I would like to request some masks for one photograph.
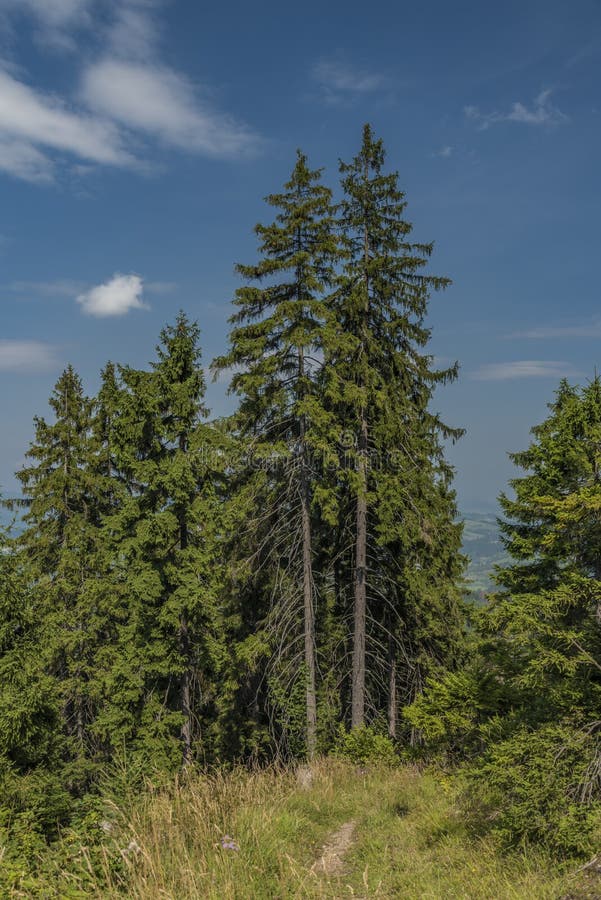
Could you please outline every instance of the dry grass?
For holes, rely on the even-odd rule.
[[[168,787],[149,789],[125,808],[110,807],[99,846],[79,847],[69,866],[44,877],[34,889],[12,893],[13,897],[76,898],[90,896],[112,900],[125,897],[135,900],[265,900],[269,898],[377,898],[497,900],[601,896],[601,882],[589,872],[572,878],[564,867],[535,852],[502,856],[492,840],[471,836],[457,811],[453,783],[438,773],[421,774],[413,768],[363,770],[344,762],[328,760],[315,764],[310,780],[291,770],[244,771],[206,776],[195,774]],[[334,834],[350,821],[354,823],[352,839],[345,848],[344,865],[330,868],[316,864]]]

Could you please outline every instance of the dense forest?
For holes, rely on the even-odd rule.
[[[288,183],[267,198],[266,224],[256,225],[257,258],[240,266],[227,352],[204,367],[199,326],[183,312],[161,332],[153,361],[144,369],[107,362],[97,396],[88,396],[77,373],[68,366],[52,389],[49,417],[39,417],[20,479],[21,499],[10,502],[23,527],[2,535],[0,598],[0,822],[4,841],[24,841],[33,832],[49,842],[85,813],[108,780],[127,769],[132,779],[245,763],[308,760],[362,746],[361,757],[436,762],[465,778],[465,814],[476,827],[494,829],[508,845],[532,840],[564,855],[593,853],[601,807],[601,380],[578,389],[562,382],[544,423],[534,428],[531,446],[513,457],[521,472],[501,500],[503,541],[511,562],[497,568],[495,590],[481,608],[467,603],[462,534],[445,446],[463,433],[440,420],[432,405],[435,389],[457,378],[458,366],[438,370],[429,351],[428,301],[450,281],[430,272],[431,243],[414,241],[398,176],[386,170],[383,144],[366,125],[357,156],[340,164],[340,185],[333,191],[299,150]],[[213,419],[205,404],[205,378],[227,377],[237,404],[232,416]]]

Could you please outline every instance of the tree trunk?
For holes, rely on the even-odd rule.
[[[305,416],[301,415],[300,422],[301,482],[300,486],[301,500],[303,575],[304,635],[304,651],[306,671],[306,736],[307,754],[310,760],[314,757],[316,749],[317,733],[316,672],[315,649],[315,620],[313,596],[312,545],[310,510],[310,487],[306,440],[306,425]],[[304,356],[301,348],[299,355],[299,375],[301,382],[304,377]]]
[[[367,413],[364,400],[359,417],[358,471],[359,477],[356,511],[355,560],[354,583],[354,624],[352,670],[351,724],[353,728],[365,725],[366,639],[366,581],[367,559],[367,496],[368,432]],[[364,279],[365,301],[362,341],[362,354],[365,350],[370,287],[369,270],[370,249],[369,244],[369,234],[366,217],[363,231],[364,253]],[[364,177],[367,184],[369,176],[369,165],[366,157]],[[360,359],[360,364],[364,366],[364,361]],[[360,386],[365,387],[364,381]]]
[[[303,572],[304,626],[305,661],[307,672],[306,697],[306,730],[307,752],[310,759],[315,755],[317,731],[315,640],[315,630],[313,594],[312,558],[308,480],[304,472],[301,503],[302,509]]]
[[[393,638],[389,635],[388,656],[388,678],[389,682],[388,703],[388,728],[389,736],[394,740],[397,736],[397,674],[396,651]]]
[[[182,752],[182,765],[185,769],[192,760],[192,688],[191,653],[188,616],[183,610],[180,616],[179,638],[180,650],[184,663],[184,667],[180,681],[180,708],[183,718],[183,722],[181,730]],[[179,539],[180,551],[185,551],[188,546],[188,525],[185,511],[181,510],[179,517]],[[181,434],[179,440],[179,450],[183,453],[187,452],[187,442],[185,434]]]
[[[86,731],[85,722],[84,701],[81,694],[77,693],[73,701],[75,716],[75,731],[78,743],[80,748],[84,748]],[[77,669],[74,673],[75,679],[79,681],[80,677],[80,673]]]
[[[365,723],[366,636],[366,579],[367,557],[367,425],[365,414],[362,412],[358,463],[360,476],[356,510],[355,572],[354,573],[354,634],[353,638],[351,724],[353,728],[361,726]]]
[[[188,660],[190,651],[187,618],[183,614],[180,621],[180,649],[186,662],[180,683],[180,706],[184,721],[181,728],[182,751],[182,764],[185,769],[192,760],[192,721],[191,698],[191,674]]]

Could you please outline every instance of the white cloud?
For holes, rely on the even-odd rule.
[[[0,339],[0,372],[23,374],[50,371],[60,365],[57,348],[52,345],[43,342],[32,340],[18,340]]]
[[[91,31],[115,53],[128,59],[146,57],[157,44],[159,31],[154,14],[157,9],[165,4],[165,0],[0,0],[0,22],[10,30],[11,20],[20,15],[25,15],[31,19],[34,27],[34,35],[40,44],[59,50],[77,50],[77,32],[85,29]]]
[[[568,121],[568,117],[557,108],[551,105],[550,100],[551,90],[544,90],[535,99],[532,107],[529,108],[520,102],[515,102],[507,115],[507,120],[510,121],[533,125],[550,124],[557,124]]]
[[[583,374],[574,369],[570,363],[554,361],[526,360],[520,361],[497,363],[485,365],[471,374],[472,380],[493,381],[501,381],[528,378],[551,378],[574,377]]]
[[[323,60],[318,62],[313,66],[311,74],[320,87],[324,101],[331,103],[336,103],[372,93],[384,87],[387,81],[381,74],[355,68],[340,60]]]
[[[77,32],[85,29],[92,31],[116,53],[128,59],[146,57],[157,42],[158,28],[153,14],[156,8],[163,5],[164,0],[0,0],[0,21],[10,29],[11,19],[20,14],[30,17],[34,25],[34,35],[39,43],[54,50],[77,51]],[[102,17],[93,13],[103,12]]]
[[[26,141],[11,139],[0,134],[0,170],[23,180],[35,183],[48,183],[52,181],[54,168],[52,161],[34,146]]]
[[[92,23],[91,8],[94,4],[94,0],[0,0],[0,14],[7,14],[24,13],[32,17],[37,26],[34,34],[39,43],[60,50],[73,50],[77,47],[72,35],[73,30],[83,26],[88,26]]]
[[[59,279],[54,281],[17,281],[10,283],[7,287],[8,290],[17,293],[35,294],[45,296],[74,297],[86,290],[87,285],[83,282],[66,279]]]
[[[67,154],[76,159],[68,161],[73,171],[83,176],[91,170],[90,164],[149,169],[137,156],[140,135],[188,152],[220,157],[237,157],[258,149],[260,139],[250,128],[210,106],[185,76],[157,61],[158,30],[154,15],[164,0],[68,0],[0,0],[0,13],[24,12],[38,23],[48,40],[67,42],[74,37],[77,28],[94,26],[95,34],[104,44],[104,55],[84,68],[79,89],[79,105],[32,87],[0,61],[0,171],[33,182],[51,182]],[[91,15],[104,9],[108,16]]]
[[[463,107],[466,118],[477,123],[480,130],[485,130],[495,124],[510,122],[535,126],[551,126],[563,124],[569,121],[569,117],[550,102],[552,92],[549,88],[540,92],[529,107],[520,102],[514,102],[507,112],[495,111],[483,114],[477,106],[470,105]]]
[[[46,24],[53,26],[61,26],[71,24],[85,17],[94,0],[0,0],[0,10],[14,11],[14,10],[30,12]]]
[[[139,59],[145,59],[151,56],[157,43],[158,35],[158,27],[154,17],[155,9],[161,0],[121,0],[114,8],[114,20],[109,31],[109,42],[112,54],[126,60]]]
[[[588,323],[559,326],[542,326],[515,333],[509,337],[515,338],[538,339],[571,338],[593,338],[597,339],[601,338],[601,319],[597,319]]]
[[[144,284],[141,277],[134,274],[126,275],[116,274],[108,281],[80,294],[77,298],[77,302],[81,305],[83,312],[89,315],[97,317],[121,316],[135,309],[143,309],[148,308],[143,301]]]
[[[0,69],[0,166],[6,171],[32,181],[47,181],[52,179],[52,161],[39,149],[39,145],[90,160],[110,165],[130,165],[134,159],[124,148],[118,131],[110,122],[75,112],[60,100],[50,95],[39,92],[12,77],[9,73]]]
[[[598,33],[589,41],[583,45],[568,58],[564,64],[567,69],[572,68],[589,59],[598,55],[601,50],[601,43]]]
[[[313,77],[322,84],[336,90],[360,93],[368,93],[382,87],[383,79],[381,75],[358,70],[351,67],[339,61],[330,61],[322,60],[313,67]]]
[[[449,145],[443,146],[437,151],[432,155],[440,158],[450,158],[454,151],[453,147]]]
[[[82,88],[82,97],[93,110],[120,122],[128,127],[146,132],[179,149],[217,156],[236,156],[256,149],[258,139],[247,127],[200,104],[190,83],[185,77],[167,67],[138,63],[130,63],[114,59],[106,59],[90,67],[85,73]]]
[[[52,297],[76,299],[81,295],[87,294],[94,286],[82,281],[65,278],[51,281],[33,281],[21,280],[12,282],[4,286],[4,290],[19,294],[26,294],[34,298],[44,297],[48,298]],[[164,295],[171,293],[177,289],[178,284],[174,282],[150,281],[143,284],[144,294]]]
[[[161,295],[169,294],[176,290],[178,286],[176,282],[158,282],[146,282],[144,286],[146,293],[151,293]]]

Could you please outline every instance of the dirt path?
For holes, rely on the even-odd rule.
[[[329,840],[323,845],[321,855],[312,867],[312,872],[329,876],[336,876],[343,875],[345,871],[345,856],[353,844],[356,825],[355,821],[349,821],[341,826],[338,830],[331,835]]]

